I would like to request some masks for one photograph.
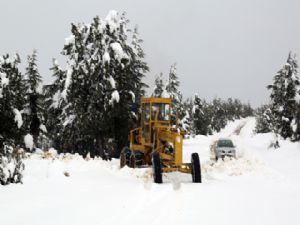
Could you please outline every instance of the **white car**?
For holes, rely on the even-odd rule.
[[[220,157],[221,158],[223,159],[225,156],[232,157],[236,158],[236,150],[234,145],[232,141],[233,140],[222,138],[218,140],[215,147],[215,157],[217,161]]]

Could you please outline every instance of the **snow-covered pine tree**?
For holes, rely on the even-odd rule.
[[[228,120],[232,120],[236,119],[236,111],[235,102],[232,98],[228,98],[226,103],[225,105],[226,115],[228,119]]]
[[[247,104],[243,104],[242,106],[242,110],[241,117],[244,118],[252,116],[254,116],[254,111],[249,102]]]
[[[19,71],[18,66],[20,62],[20,58],[17,54],[12,57],[8,55],[0,56],[0,183],[4,184],[21,182],[22,174],[24,167],[20,156],[17,151],[19,150],[20,146],[24,146],[23,137],[24,132],[22,114],[25,102],[25,87],[23,77]]]
[[[211,122],[211,127],[213,131],[217,131],[218,132],[223,128],[225,127],[228,121],[228,119],[226,115],[226,108],[224,103],[221,99],[217,98],[214,98],[211,104],[211,111],[212,115]]]
[[[62,149],[63,146],[61,145],[62,141],[60,137],[61,137],[61,132],[63,127],[61,117],[61,115],[66,104],[64,100],[61,95],[65,85],[66,71],[62,70],[58,63],[56,59],[53,59],[53,64],[50,69],[54,78],[54,82],[43,87],[43,95],[45,96],[44,107],[45,123],[47,130],[47,137],[53,142],[48,144],[57,149]]]
[[[273,121],[271,110],[269,105],[263,105],[257,109],[256,116],[256,125],[255,132],[258,133],[267,133],[272,131],[272,127]]]
[[[38,71],[38,68],[36,63],[37,59],[37,52],[35,49],[32,54],[28,56],[27,61],[28,59],[28,64],[26,68],[26,99],[27,103],[25,113],[24,111],[25,117],[25,127],[27,131],[33,138],[34,147],[38,147],[38,139],[41,134],[47,132],[46,128],[44,124],[44,117],[43,100],[44,100],[41,87],[42,78]]]
[[[163,75],[161,72],[160,74],[156,76],[155,81],[155,83],[152,95],[154,97],[162,97],[165,89],[165,86],[163,80]]]
[[[178,79],[177,70],[177,65],[175,62],[171,67],[169,73],[167,82],[165,90],[167,97],[171,98],[172,100],[172,104],[171,111],[174,112],[170,115],[172,115],[171,121],[172,119],[172,123],[176,123],[176,113],[178,116],[179,121],[181,124],[180,120],[183,118],[184,114],[183,109],[182,95],[180,91],[178,90],[179,88],[180,83]]]
[[[179,124],[180,126],[188,135],[193,134],[193,99],[191,98],[189,98],[183,101],[182,99],[181,101],[180,118],[180,122]]]
[[[13,140],[16,145],[22,145],[24,144],[23,140],[24,130],[22,114],[24,108],[25,102],[25,86],[24,79],[18,68],[20,62],[20,58],[18,54],[11,57],[7,54],[8,55],[0,56],[0,125],[0,134],[4,140]]]
[[[298,93],[300,83],[297,75],[297,71],[298,65],[295,57],[290,52],[287,61],[283,68],[278,71],[273,80],[273,84],[267,87],[272,91],[270,96],[271,100],[271,112],[274,117],[274,121],[273,128],[274,126],[274,131],[285,139],[288,138],[294,139],[295,127],[296,116],[297,104],[297,91]]]
[[[132,96],[131,96],[135,101],[134,113],[137,113],[139,109],[141,97],[144,97],[146,93],[145,89],[149,87],[146,83],[144,83],[142,79],[146,76],[145,75],[149,70],[149,68],[147,64],[144,59],[145,58],[145,54],[143,49],[141,45],[143,41],[139,36],[138,29],[136,25],[132,37],[132,48],[133,52],[132,57],[134,59],[130,65],[131,70],[134,75],[133,77],[134,81],[136,78],[135,85],[132,86],[134,96],[130,91],[129,91]]]
[[[297,107],[295,120],[295,124],[293,128],[294,132],[294,140],[296,141],[300,141],[300,91],[299,89],[299,94],[297,98]]]
[[[63,126],[61,137],[63,148],[67,151],[83,154],[89,153],[104,156],[104,152],[110,148],[111,143],[116,143],[119,150],[126,137],[135,117],[134,113],[138,110],[139,98],[143,94],[145,85],[141,80],[148,68],[146,64],[143,60],[143,53],[138,45],[140,41],[137,37],[137,32],[133,38],[129,38],[131,31],[127,28],[128,22],[124,14],[121,15],[115,11],[111,11],[104,20],[96,16],[90,25],[82,24],[72,25],[71,35],[66,41],[63,52],[67,59],[67,63],[66,76],[64,80],[64,87],[61,95],[66,104],[62,111],[61,115]]]
[[[193,115],[193,126],[194,134],[199,135],[197,134],[206,135],[211,133],[211,121],[210,114],[208,110],[208,105],[205,101],[200,99],[198,95],[199,94],[195,94],[193,103],[193,107],[192,111]]]
[[[180,102],[181,94],[179,90],[178,91],[180,83],[178,79],[177,70],[177,65],[175,62],[171,67],[169,73],[168,80],[166,86],[166,90],[168,94],[173,101],[173,104],[174,110],[178,110],[180,108],[179,104]]]
[[[121,47],[124,55],[120,62],[116,58],[116,49],[113,49],[114,51],[111,58],[111,62],[116,64],[113,69],[112,77],[115,83],[115,87],[119,95],[119,101],[114,103],[112,106],[112,124],[114,128],[113,134],[114,140],[119,149],[127,145],[128,140],[126,135],[137,123],[137,115],[139,110],[140,100],[143,95],[144,97],[146,84],[142,80],[146,73],[149,69],[147,65],[144,61],[144,53],[141,47],[142,40],[139,38],[137,28],[135,28],[132,34],[131,43],[128,40],[127,34],[131,31],[127,29],[129,21],[125,18],[125,14],[122,14],[120,18],[121,22],[121,28],[119,32],[119,40],[110,44],[116,45],[116,43],[121,43]],[[115,152],[113,156],[118,156],[120,152]]]
[[[88,126],[90,125],[89,110],[91,103],[91,98],[93,90],[93,82],[92,78],[93,72],[89,69],[95,69],[92,67],[91,54],[91,50],[92,46],[91,39],[89,35],[90,27],[83,24],[77,24],[79,25],[72,24],[71,30],[72,34],[67,38],[62,54],[67,57],[67,61],[66,76],[64,82],[64,88],[60,96],[66,101],[66,105],[63,109],[61,117],[63,124],[63,128],[60,136],[60,140],[63,140],[63,151],[72,152],[72,153],[77,152],[83,155],[88,151],[93,148],[94,140],[91,140]]]

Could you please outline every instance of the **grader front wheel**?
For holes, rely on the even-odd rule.
[[[153,153],[152,158],[152,164],[153,174],[154,182],[157,183],[163,183],[162,176],[162,168],[161,163],[160,156],[158,152],[154,152],[156,153]]]
[[[198,153],[193,153],[191,156],[192,172],[192,179],[194,183],[200,183],[202,182],[201,171],[201,167]]]

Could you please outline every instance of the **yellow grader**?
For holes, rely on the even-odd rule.
[[[168,98],[156,98],[153,97],[149,98],[142,98],[141,103],[142,110],[141,119],[141,127],[131,130],[129,136],[129,147],[124,147],[121,152],[120,159],[120,167],[122,168],[126,165],[132,168],[152,166],[154,182],[157,183],[162,183],[163,181],[162,173],[178,171],[191,174],[192,176],[192,181],[196,183],[201,183],[201,170],[199,157],[197,153],[193,153],[191,156],[191,163],[183,163],[182,154],[183,134],[178,125],[178,118],[176,118],[176,126],[171,124],[171,110],[172,99]]]

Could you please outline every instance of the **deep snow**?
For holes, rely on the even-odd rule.
[[[0,186],[0,223],[4,225],[26,224],[35,225],[61,225],[71,224],[75,225],[84,224],[88,225],[105,224],[168,224],[172,225],[179,224],[252,224],[277,225],[288,224],[300,224],[298,213],[300,206],[300,144],[287,141],[280,141],[281,148],[276,150],[268,148],[274,138],[272,134],[264,134],[254,135],[252,131],[255,125],[255,121],[252,117],[230,123],[219,133],[209,136],[198,136],[184,141],[184,160],[189,161],[191,152],[198,152],[201,158],[203,177],[203,184],[191,184],[191,176],[187,174],[175,173],[164,175],[164,184],[160,185],[152,183],[151,169],[135,169],[127,168],[119,169],[119,160],[109,162],[98,159],[87,161],[76,155],[59,156],[55,159],[41,159],[40,155],[34,155],[29,159],[25,160],[26,168],[24,178],[24,184],[14,184],[7,186]],[[220,137],[231,137],[237,147],[238,153],[238,159],[234,160],[227,159],[212,162],[209,148],[211,143]]]

